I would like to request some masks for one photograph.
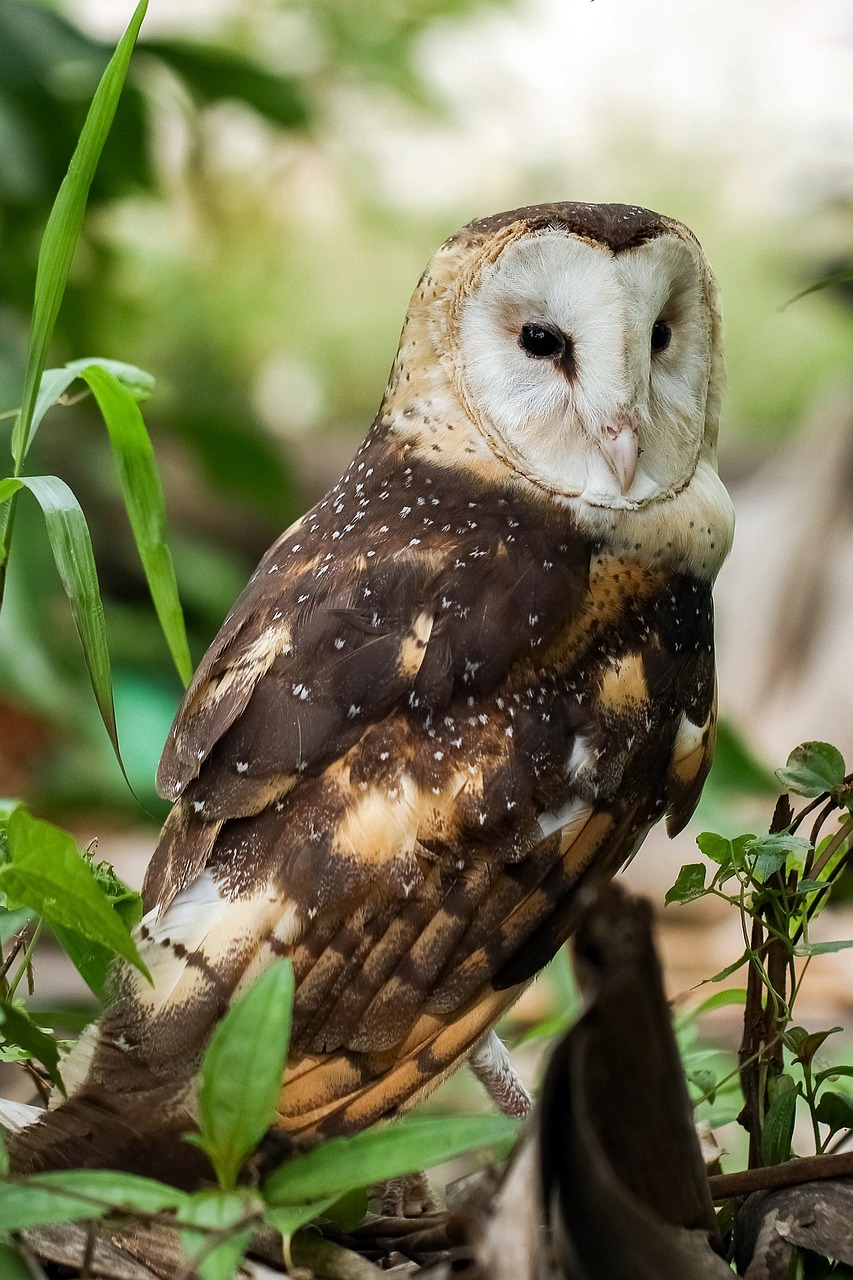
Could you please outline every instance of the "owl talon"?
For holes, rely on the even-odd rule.
[[[426,1174],[421,1171],[393,1178],[382,1184],[382,1216],[390,1217],[415,1218],[439,1212],[442,1207],[430,1184]]]
[[[495,1032],[491,1031],[476,1050],[469,1060],[473,1073],[483,1086],[496,1107],[505,1115],[524,1119],[532,1110],[533,1100],[513,1065],[507,1049]]]

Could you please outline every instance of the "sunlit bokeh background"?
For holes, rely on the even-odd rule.
[[[699,825],[731,832],[770,814],[773,768],[804,738],[828,739],[853,758],[853,398],[853,291],[840,285],[785,305],[792,296],[853,258],[853,0],[412,0],[152,0],[131,76],[95,185],[50,364],[93,354],[133,362],[156,375],[156,391],[144,408],[164,477],[173,551],[195,659],[200,657],[268,542],[335,480],[377,411],[409,294],[433,248],[469,218],[541,200],[621,201],[649,206],[685,220],[701,239],[722,284],[729,376],[719,463],[739,508],[738,538],[718,590],[723,752]],[[78,646],[36,511],[21,509],[0,631],[0,794],[25,796],[35,811],[93,839],[137,886],[165,809],[152,790],[155,765],[181,691],[153,614],[120,500],[106,434],[88,398],[50,412],[31,453],[31,470],[65,476],[90,520],[106,606],[123,753],[140,805],[123,783],[88,689]],[[19,402],[39,238],[98,78],[132,8],[128,0],[4,0],[0,9],[0,411]],[[661,913],[670,990],[680,992],[736,955],[737,924],[700,906]],[[689,832],[673,848],[653,837],[629,874],[660,902],[680,863],[696,859]],[[814,1015],[845,1009],[845,956],[815,964]],[[57,970],[53,1001],[79,997],[72,974]],[[0,420],[0,450],[12,423]]]

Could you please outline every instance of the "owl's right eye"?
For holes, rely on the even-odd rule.
[[[522,326],[519,338],[519,344],[530,357],[537,358],[548,358],[560,355],[564,349],[565,341],[562,334],[546,325],[534,323],[527,323]]]

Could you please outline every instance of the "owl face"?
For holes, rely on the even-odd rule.
[[[678,228],[619,251],[553,226],[534,230],[509,240],[498,252],[486,255],[473,279],[465,280],[457,295],[454,376],[468,413],[492,449],[535,484],[596,507],[634,508],[681,490],[693,476],[702,451],[712,450],[715,425],[705,438],[715,336],[707,292],[709,273],[696,243]]]

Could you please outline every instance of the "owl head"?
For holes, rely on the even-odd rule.
[[[671,499],[694,483],[701,489],[716,472],[716,441],[723,379],[719,308],[713,275],[694,235],[679,222],[634,206],[564,203],[520,209],[473,222],[445,243],[433,257],[412,299],[386,401],[385,418],[404,432],[418,432],[423,446],[465,465],[488,466],[487,455],[555,501],[572,504],[590,526],[601,526],[603,513],[637,511]],[[446,428],[461,434],[452,442]]]

